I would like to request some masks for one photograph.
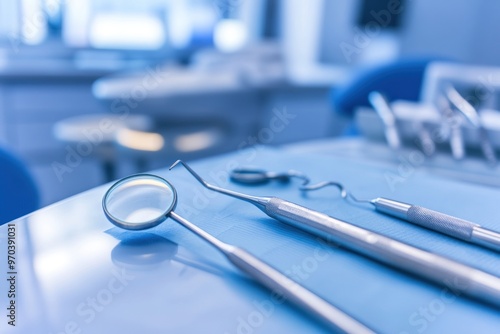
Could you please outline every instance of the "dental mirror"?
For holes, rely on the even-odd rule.
[[[166,180],[158,176],[149,174],[136,174],[117,181],[104,195],[102,204],[105,215],[110,222],[121,228],[129,230],[142,230],[155,227],[170,217],[209,243],[217,249],[234,265],[249,276],[271,290],[276,292],[315,316],[331,329],[346,333],[374,333],[370,329],[350,316],[289,278],[274,268],[242,249],[221,241],[189,221],[178,215],[173,211],[176,205],[177,197],[175,188]]]
[[[175,189],[169,182],[157,176],[148,174],[138,174],[119,180],[108,190],[103,199],[103,208],[107,218],[115,225],[124,229],[131,230],[144,230],[158,225],[164,221],[175,206],[177,197]]]

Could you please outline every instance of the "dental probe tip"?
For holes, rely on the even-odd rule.
[[[180,163],[182,163],[182,160],[178,160],[174,162],[169,168],[169,170],[173,169],[174,167]]]

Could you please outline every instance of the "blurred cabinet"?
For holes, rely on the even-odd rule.
[[[33,154],[42,154],[50,156],[56,155],[61,148],[61,144],[55,140],[52,134],[52,127],[55,122],[73,116],[84,114],[106,112],[105,108],[94,99],[90,90],[90,80],[78,80],[61,82],[53,79],[37,83],[26,83],[20,82],[5,85],[5,102],[4,106],[5,120],[8,127],[8,140],[19,153],[28,157]]]
[[[97,71],[80,71],[69,68],[54,68],[47,66],[32,64],[15,64],[0,69],[0,138],[1,144],[16,152],[27,163],[35,178],[42,194],[42,205],[48,204],[93,187],[103,182],[99,162],[91,155],[83,157],[78,166],[70,167],[71,171],[58,176],[53,167],[53,163],[58,162],[65,166],[68,152],[67,145],[57,141],[53,135],[53,125],[60,120],[77,115],[107,112],[107,107],[95,99],[92,94],[91,85],[95,80],[109,72]]]
[[[228,90],[214,90],[214,77],[202,80],[204,86],[209,86],[208,91],[193,91],[191,83],[183,90],[177,79],[170,75],[166,83],[153,91],[149,91],[146,98],[136,101],[123,99],[142,84],[143,77],[134,78],[123,87],[121,80],[117,80],[118,88],[99,101],[93,96],[92,85],[97,79],[110,73],[99,71],[77,71],[73,69],[58,69],[32,66],[0,69],[0,142],[16,152],[27,162],[41,188],[43,205],[52,203],[103,183],[105,180],[99,159],[91,154],[80,156],[78,163],[67,164],[69,152],[77,150],[76,145],[66,144],[57,141],[53,134],[53,126],[58,121],[83,114],[106,113],[116,114],[116,108],[125,108],[127,113],[148,115],[154,118],[157,131],[161,132],[165,139],[165,149],[148,156],[146,169],[162,168],[179,158],[188,160],[244,148],[257,144],[277,145],[335,135],[335,128],[328,97],[329,87],[298,86],[286,83],[250,87],[244,83],[228,85]],[[134,164],[125,151],[121,153],[117,163],[119,177],[136,172]],[[58,174],[54,167],[54,163],[69,167],[63,174]]]

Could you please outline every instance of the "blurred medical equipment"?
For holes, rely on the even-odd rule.
[[[435,153],[436,147],[431,135],[424,123],[420,122],[415,122],[415,126],[417,129],[417,136],[420,146],[420,147],[426,156],[431,156]]]
[[[434,150],[439,156],[438,160],[427,159],[423,165],[461,171],[468,171],[470,164],[460,164],[448,162],[441,158],[446,155],[446,150],[449,142],[452,157],[456,160],[463,160],[467,152],[468,160],[475,160],[479,161],[480,155],[485,158],[488,163],[489,169],[484,169],[484,173],[491,174],[496,166],[496,151],[500,149],[500,101],[498,97],[500,89],[500,68],[481,67],[452,63],[433,62],[429,64],[425,73],[421,91],[421,97],[419,102],[414,102],[407,99],[396,99],[388,105],[393,112],[403,148],[410,149],[416,141],[419,145],[423,153],[429,157]],[[387,127],[383,121],[374,113],[365,108],[359,108],[356,112],[356,122],[359,129],[365,137],[379,141],[384,137]],[[435,150],[431,149],[433,143]]]
[[[496,165],[497,161],[494,149],[488,135],[487,131],[482,123],[481,119],[478,113],[474,107],[465,99],[462,96],[451,84],[446,89],[446,94],[451,103],[460,111],[473,126],[477,130],[479,137],[480,145],[483,153],[488,162],[493,165]]]
[[[445,282],[457,280],[465,284],[453,287],[462,293],[500,307],[500,278],[438,255],[423,250],[356,226],[330,216],[275,197],[263,197],[249,195],[218,187],[207,182],[185,163],[179,160],[170,167],[170,169],[181,163],[194,178],[206,188],[252,204],[269,216],[290,225],[337,243],[346,248],[394,267],[416,275],[438,284],[449,284]]]
[[[442,116],[441,120],[443,125],[439,131],[441,136],[444,138],[448,137],[451,151],[452,155],[455,160],[462,160],[465,156],[465,151],[462,132],[460,123],[461,119],[457,117],[450,105],[449,100],[444,96],[440,96],[437,101],[438,105],[438,110]]]
[[[427,66],[436,58],[416,58],[414,59],[404,59],[398,60],[374,67],[363,70],[345,84],[334,88],[331,95],[332,105],[335,112],[344,116],[351,117],[356,114],[356,109],[371,107],[367,96],[373,91],[377,91],[382,92],[393,101],[401,100],[418,102],[424,75]],[[347,132],[356,133],[360,132],[359,124],[353,124],[351,129],[346,130]]]
[[[204,240],[221,252],[232,264],[264,286],[280,294],[288,300],[303,308],[322,321],[332,330],[348,333],[374,333],[370,329],[310,291],[269,265],[242,249],[223,242],[203,230],[174,212],[177,201],[177,194],[173,185],[163,178],[148,174],[137,174],[122,179],[112,185],[103,197],[102,206],[105,214],[109,221],[118,227],[129,230],[142,230],[151,228],[160,224],[170,217],[177,222]]]
[[[390,148],[394,150],[399,150],[401,146],[401,141],[399,133],[397,128],[396,119],[387,99],[384,95],[377,91],[372,91],[368,96],[369,101],[379,116],[382,121],[384,125],[385,130],[384,131],[385,137]]]
[[[385,136],[390,148],[393,150],[399,150],[401,147],[401,137],[399,133],[397,121],[394,113],[387,98],[378,91],[374,91],[369,94],[368,98],[371,104],[381,119],[384,124],[385,130],[384,129]],[[427,156],[431,156],[435,151],[435,145],[429,132],[424,123],[417,120],[414,125],[416,129],[416,133],[419,144],[422,150]]]
[[[485,158],[491,166],[495,166],[497,161],[494,148],[483,120],[474,107],[463,98],[464,97],[450,84],[443,92],[443,97],[438,97],[437,108],[432,108],[431,112],[441,114],[441,123],[426,125],[426,120],[411,114],[411,112],[419,112],[419,108],[414,107],[402,101],[397,101],[391,105],[381,93],[374,91],[369,94],[369,99],[382,122],[386,140],[392,150],[400,149],[402,145],[401,132],[409,142],[412,136],[427,156],[431,156],[435,151],[435,140],[449,140],[453,157],[458,160],[462,159],[465,155],[465,151],[462,134],[462,129],[466,126],[464,118],[473,126],[469,130],[480,148]],[[433,139],[427,127],[432,127],[435,133],[441,134]],[[455,114],[455,108],[463,117]],[[496,116],[500,118],[500,114]]]

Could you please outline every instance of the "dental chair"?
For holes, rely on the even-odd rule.
[[[39,205],[39,196],[37,187],[27,168],[21,160],[10,152],[0,146],[0,225],[4,224],[8,222],[31,212],[37,209]]]

